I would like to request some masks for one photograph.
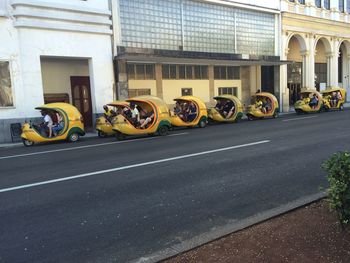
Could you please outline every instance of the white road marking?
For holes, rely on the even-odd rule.
[[[301,117],[297,118],[289,119],[282,120],[283,122],[294,121],[300,120],[313,118],[317,118],[319,116],[313,115],[315,116]]]
[[[51,150],[36,152],[24,154],[13,155],[0,157],[0,160],[16,158],[36,155],[52,153],[59,152],[69,151],[81,149],[97,147],[108,145],[118,144],[127,143],[138,141],[142,141],[146,140],[157,139],[161,138],[161,136],[156,136],[158,137],[151,137],[135,139],[123,141],[119,141],[104,143],[88,145],[75,147],[58,149],[54,150]],[[178,133],[165,136],[168,137],[179,136],[188,134],[187,132],[185,133]]]
[[[0,193],[8,192],[23,189],[35,187],[37,186],[51,184],[71,180],[103,174],[113,172],[129,169],[145,166],[156,164],[184,159],[204,155],[236,149],[246,147],[253,146],[261,144],[269,143],[271,140],[260,141],[256,142],[233,146],[206,151],[190,154],[184,155],[163,159],[136,164],[130,165],[109,169],[103,170],[87,173],[56,179],[18,186],[8,188],[0,189]]]

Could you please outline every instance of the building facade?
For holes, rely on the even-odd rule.
[[[209,104],[215,95],[224,94],[237,95],[245,104],[249,103],[250,95],[258,90],[273,92],[279,98],[283,96],[280,92],[280,21],[279,0],[267,1],[263,3],[259,1],[193,0],[115,0],[113,8],[114,13],[114,30],[115,64],[117,80],[118,94],[120,98],[144,94],[150,94],[163,98],[167,104],[174,104],[173,99],[182,95],[193,95],[198,97]]]
[[[87,127],[92,127],[96,112],[100,112],[104,103],[114,98],[114,83],[112,37],[113,33],[110,4],[108,0],[71,1],[55,0],[36,1],[32,0],[1,0],[0,6],[0,143],[11,140],[10,127],[11,123],[23,122],[27,119],[40,116],[34,108],[48,102],[59,101],[71,103],[80,109],[83,115]]]
[[[347,89],[347,101],[350,101],[350,85],[349,81],[350,71],[350,0],[281,0],[282,22],[281,38],[282,48],[281,58],[293,62],[290,64],[281,66],[281,85],[284,96],[284,101],[290,103],[284,103],[284,108],[287,110],[298,98],[301,89],[314,89],[321,90],[331,86],[339,86]]]

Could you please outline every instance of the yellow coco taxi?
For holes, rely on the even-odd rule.
[[[323,108],[325,111],[334,110],[343,110],[344,108],[343,104],[345,103],[346,94],[346,90],[342,88],[332,87],[334,88],[327,89],[321,92],[323,99]]]
[[[297,114],[319,112],[322,110],[322,97],[320,93],[315,90],[305,90],[301,92],[300,93],[300,100],[299,100],[294,104],[294,108]]]
[[[44,118],[48,118],[52,120],[53,124],[51,131],[51,137],[49,137],[50,129],[46,126],[40,125],[36,125],[29,123],[25,123],[22,128],[22,132],[21,136],[24,146],[30,146],[34,144],[34,143],[49,142],[64,140],[67,140],[71,142],[75,142],[79,140],[79,136],[85,136],[84,125],[82,121],[82,116],[78,110],[72,105],[65,103],[50,103],[34,109],[40,110]],[[48,115],[49,117],[45,117]]]
[[[275,96],[273,94],[265,92],[261,92],[253,95],[251,101],[252,104],[248,106],[247,113],[246,113],[248,120],[260,119],[268,117],[272,117],[274,118],[278,116],[279,105],[277,100]]]
[[[216,106],[209,109],[208,110],[208,119],[213,122],[238,122],[243,116],[243,107],[241,102],[237,97],[230,95],[220,95],[213,98],[217,101],[217,102]]]
[[[193,96],[183,96],[175,99],[174,100],[176,103],[174,108],[174,112],[172,112],[171,121],[171,125],[179,127],[193,127],[198,125],[200,128],[204,128],[207,123],[208,115],[206,106],[204,102],[198,98]]]
[[[109,136],[115,135],[115,131],[113,129],[113,124],[112,124],[117,115],[117,113],[119,113],[123,111],[123,109],[130,109],[129,107],[129,103],[125,101],[114,101],[106,105],[109,109],[110,116],[106,116],[106,114],[104,114],[104,116],[99,117],[96,121],[96,129],[100,138],[103,138]]]
[[[162,136],[167,135],[169,130],[171,127],[171,123],[169,111],[165,102],[161,99],[157,97],[153,96],[139,96],[126,100],[130,104],[130,108],[128,111],[124,111],[116,117],[113,121],[113,131],[115,132],[117,140],[122,140],[128,135],[143,135],[158,134]],[[133,110],[135,112],[134,107],[139,112],[138,116],[132,113]]]

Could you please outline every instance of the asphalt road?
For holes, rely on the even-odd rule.
[[[319,165],[334,152],[350,149],[350,111],[344,111],[301,116],[289,115],[275,119],[210,126],[204,129],[184,129],[174,131],[171,136],[140,138],[117,142],[113,138],[85,140],[75,144],[62,143],[29,147],[0,148],[0,262],[124,262],[136,260],[235,221],[275,208],[299,198],[320,192],[320,188],[328,185]]]

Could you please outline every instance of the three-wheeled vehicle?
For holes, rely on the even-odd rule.
[[[174,110],[171,114],[171,125],[179,127],[193,127],[198,125],[200,128],[204,128],[206,126],[208,117],[207,109],[205,103],[200,99],[196,97],[192,96],[183,96],[173,100],[176,102]]]
[[[34,108],[51,115],[55,116],[55,113],[59,115],[61,119],[60,125],[61,125],[60,129],[57,129],[57,134],[49,138],[46,129],[41,126],[26,122],[22,127],[22,132],[21,136],[24,146],[32,146],[34,143],[49,142],[64,140],[67,140],[71,142],[75,142],[79,140],[79,137],[85,135],[84,126],[81,113],[73,105],[65,103],[49,103],[51,104],[46,104],[40,107]]]
[[[251,103],[248,107],[246,115],[247,115],[248,120],[261,119],[270,117],[275,118],[278,116],[279,105],[277,99],[273,94],[265,92],[261,92],[253,95],[251,99]]]
[[[345,103],[346,95],[346,90],[342,88],[334,87],[330,88],[322,91],[321,92],[323,99],[323,108],[325,111],[334,110],[343,110],[344,108],[343,104]]]
[[[300,92],[300,100],[299,100],[294,104],[294,108],[297,114],[308,113],[320,112],[322,109],[322,105],[323,105],[322,101],[322,97],[320,93],[318,91],[314,90],[305,90]]]
[[[167,135],[171,126],[171,121],[170,117],[169,110],[165,102],[161,99],[157,97],[148,95],[150,96],[140,96],[132,98],[125,100],[131,105],[133,103],[138,110],[140,115],[140,122],[135,122],[131,117],[124,114],[118,114],[113,123],[113,130],[118,140],[122,140],[128,135],[145,135],[158,134],[162,136]]]
[[[220,95],[213,98],[217,101],[217,102],[216,106],[209,109],[208,110],[208,120],[211,122],[230,122],[230,123],[234,122],[238,122],[243,116],[243,106],[241,102],[236,96],[228,95]]]
[[[101,139],[102,138],[109,136],[115,135],[115,131],[113,129],[113,122],[117,115],[108,117],[104,115],[105,116],[100,116],[96,121],[96,130],[98,131],[98,135]],[[114,101],[105,105],[109,107],[113,109],[113,110],[116,114],[126,108],[130,109],[129,104],[128,102],[124,101]]]

